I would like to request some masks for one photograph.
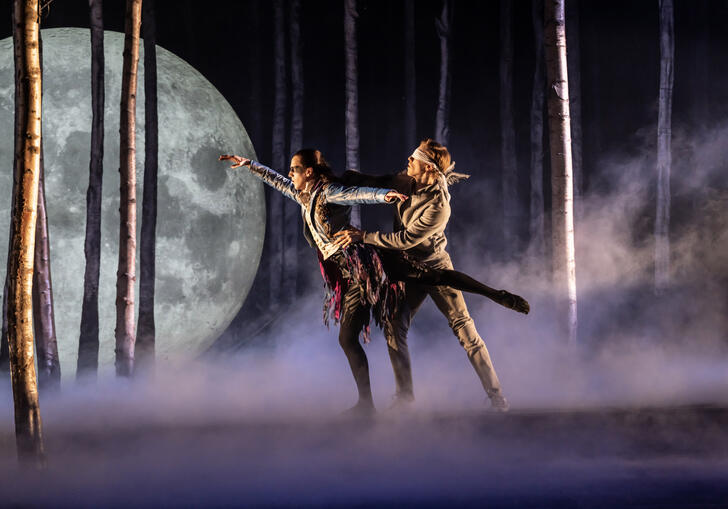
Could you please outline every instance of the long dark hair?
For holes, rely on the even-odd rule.
[[[314,175],[325,182],[337,182],[341,180],[334,174],[332,169],[319,150],[309,148],[305,148],[294,153],[292,157],[298,156],[301,161],[301,166],[304,168],[312,167]]]

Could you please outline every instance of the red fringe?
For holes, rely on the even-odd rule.
[[[376,248],[360,244],[354,244],[342,252],[347,270],[353,279],[362,286],[361,304],[369,306],[376,325],[382,328],[396,312],[404,295],[404,282],[390,280],[385,270],[378,252]],[[319,263],[326,291],[323,310],[323,322],[328,328],[331,318],[337,325],[341,318],[343,298],[349,287],[349,282],[342,274],[337,263],[331,260],[324,260],[318,249]],[[371,338],[369,320],[362,327],[361,336],[364,343],[368,343]]]

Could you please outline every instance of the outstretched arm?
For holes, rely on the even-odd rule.
[[[444,231],[450,216],[450,208],[446,201],[441,200],[431,203],[417,220],[410,224],[405,229],[390,233],[374,232],[366,232],[352,228],[340,231],[334,235],[336,244],[344,248],[355,242],[362,242],[387,249],[404,250],[409,249],[419,244],[434,234]]]
[[[344,186],[334,183],[330,183],[324,189],[327,202],[343,205],[366,204],[391,203],[398,200],[405,201],[408,197],[392,189],[385,189],[373,187]]]
[[[233,162],[230,168],[237,168],[243,166],[248,166],[252,174],[263,180],[267,184],[291,199],[298,202],[298,194],[293,184],[289,179],[273,170],[255,161],[235,155],[221,155],[218,160],[229,160]]]

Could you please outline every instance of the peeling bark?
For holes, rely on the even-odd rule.
[[[126,0],[125,37],[120,108],[120,211],[119,254],[117,274],[116,319],[115,337],[116,341],[116,376],[131,376],[133,372],[135,343],[134,294],[136,251],[136,185],[135,162],[135,113],[142,0]]]
[[[39,9],[38,0],[15,0],[13,8],[13,37],[16,60],[16,96],[21,95],[21,100],[15,104],[24,108],[16,113],[16,121],[22,122],[22,130],[15,133],[23,138],[18,142],[16,135],[16,169],[13,187],[13,206],[11,220],[11,244],[9,260],[7,327],[11,378],[14,402],[16,441],[19,461],[37,467],[44,466],[44,454],[34,355],[33,316],[32,300],[39,175],[40,171],[42,88],[41,82]]]
[[[86,225],[84,251],[85,257],[84,288],[77,365],[77,377],[96,376],[98,367],[99,330],[98,294],[99,290],[101,227],[101,204],[102,194],[104,139],[104,33],[102,0],[89,0],[91,33],[92,119],[89,177],[89,182],[86,195]]]
[[[577,339],[577,307],[574,240],[573,181],[570,131],[570,117],[564,10],[564,0],[545,0],[544,21],[544,33],[547,79],[547,98],[548,104],[552,183],[552,234],[554,279],[557,302],[566,302],[565,323],[569,342],[573,344]]]
[[[157,204],[158,148],[157,79],[156,54],[156,27],[155,0],[144,0],[142,19],[142,25],[144,44],[145,131],[145,158],[141,232],[140,237],[140,265],[139,310],[135,350],[135,359],[138,367],[149,369],[153,367],[155,352],[155,339],[156,333],[154,309],[155,297],[155,273]]]
[[[571,118],[571,134],[575,209],[578,213],[580,207],[580,202],[583,191],[584,183],[582,155],[582,119],[581,96],[581,59],[579,0],[569,0],[566,4],[566,33],[569,43],[567,55],[567,59],[569,82],[569,102]]]

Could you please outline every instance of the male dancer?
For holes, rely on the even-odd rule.
[[[337,232],[335,236],[339,245],[345,247],[354,242],[362,242],[387,249],[402,250],[411,258],[420,263],[434,268],[453,269],[449,254],[445,249],[447,242],[444,232],[451,214],[448,185],[468,176],[453,172],[454,164],[446,147],[428,138],[423,141],[408,159],[407,173],[412,179],[413,188],[407,191],[409,199],[397,205],[396,229],[393,233],[370,232],[354,229]],[[494,410],[505,412],[509,407],[486,347],[476,329],[461,292],[446,286],[426,287],[407,282],[405,301],[390,324],[384,328],[396,384],[395,406],[405,406],[414,400],[411,366],[407,343],[407,333],[413,317],[428,294],[443,314],[447,317],[449,325],[463,347],[487,394]],[[527,303],[521,307],[517,302],[510,302],[505,305],[523,313],[529,313]],[[504,299],[511,295],[503,292]]]

